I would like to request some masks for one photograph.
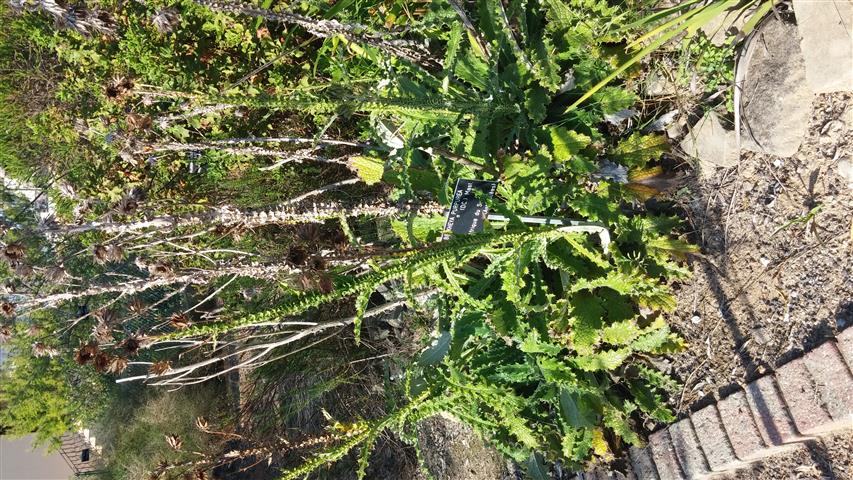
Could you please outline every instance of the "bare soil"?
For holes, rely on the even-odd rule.
[[[804,443],[790,452],[775,456],[763,462],[727,475],[723,478],[733,480],[779,480],[783,479],[848,480],[853,479],[853,432],[843,432]]]
[[[687,351],[672,358],[672,372],[683,381],[684,389],[674,403],[679,413],[700,407],[745,382],[749,382],[819,344],[853,322],[853,241],[850,222],[853,218],[853,191],[837,172],[838,161],[853,156],[853,94],[834,94],[815,97],[808,134],[796,155],[787,159],[745,152],[737,167],[719,170],[709,178],[695,180],[683,205],[693,241],[701,247],[701,254],[691,260],[693,279],[677,287],[678,309],[669,321],[690,342]]]
[[[718,170],[706,178],[696,178],[679,197],[690,231],[691,240],[701,247],[701,253],[690,260],[693,278],[677,287],[678,308],[668,321],[690,342],[686,351],[669,358],[666,365],[683,384],[681,393],[671,400],[678,415],[697,410],[835,336],[837,332],[853,324],[853,191],[838,173],[838,161],[853,158],[853,94],[839,93],[815,97],[807,135],[795,156],[785,158],[756,153],[743,153],[738,166]],[[802,445],[789,454],[776,456],[730,478],[748,479],[853,478],[853,430]]]

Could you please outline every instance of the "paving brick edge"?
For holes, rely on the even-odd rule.
[[[732,472],[781,452],[794,448],[801,443],[821,435],[853,428],[853,326],[814,349],[744,386],[726,397],[678,422],[651,434],[648,446],[631,448],[629,453],[630,469],[628,477],[639,480],[708,479]],[[579,475],[582,480],[599,480],[623,478],[621,474],[614,476],[598,469]],[[707,434],[707,430],[725,433],[726,439],[712,438]],[[695,417],[701,413],[701,420]]]

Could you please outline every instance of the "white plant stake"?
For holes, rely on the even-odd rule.
[[[602,248],[605,254],[609,254],[609,245],[611,242],[609,231],[603,224],[596,222],[589,222],[551,217],[527,216],[517,216],[525,224],[552,225],[562,225],[558,230],[562,232],[570,232],[593,233],[599,236]],[[496,222],[509,222],[508,218],[502,215],[496,214],[489,214],[487,217],[489,221]]]

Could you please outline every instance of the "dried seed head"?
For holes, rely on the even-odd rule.
[[[129,336],[121,343],[121,347],[126,351],[128,355],[132,356],[137,354],[140,349],[145,347],[147,343],[146,337],[138,333]]]
[[[114,78],[106,87],[105,92],[106,98],[112,101],[120,102],[127,98],[131,94],[134,87],[133,81],[126,77],[119,78]]]
[[[20,277],[24,278],[28,277],[33,274],[33,268],[29,265],[23,262],[18,262],[15,267],[15,274]]]
[[[149,369],[149,373],[153,375],[158,376],[165,374],[171,370],[171,362],[163,360],[165,361],[159,361],[151,365]]]
[[[0,313],[3,317],[8,318],[12,318],[15,316],[15,312],[16,308],[15,305],[9,302],[0,303]]]
[[[23,246],[18,242],[14,242],[7,245],[3,248],[2,253],[2,257],[10,263],[15,263],[23,259],[25,255],[25,251]]]
[[[317,288],[324,294],[331,293],[334,289],[334,285],[331,277],[322,273],[317,280]]]
[[[119,201],[115,208],[117,212],[123,215],[129,215],[135,212],[139,206],[138,201],[134,198],[130,196],[126,196]]]
[[[113,330],[110,324],[103,321],[99,321],[93,328],[92,334],[92,338],[100,344],[110,343],[114,341],[113,334]]]
[[[115,311],[107,308],[102,308],[94,313],[95,318],[109,326],[113,325],[118,321],[118,316]]]
[[[297,288],[298,288],[304,291],[312,290],[314,284],[313,279],[311,274],[305,273],[301,273],[298,278],[298,284]]]
[[[170,316],[170,322],[173,327],[178,330],[186,329],[191,325],[191,321],[187,315],[183,313],[176,313]]]
[[[53,283],[57,283],[63,280],[67,275],[66,270],[61,266],[54,266],[46,269],[44,274],[44,278],[49,282]]]
[[[98,346],[93,343],[89,343],[79,347],[75,355],[75,360],[79,365],[84,365],[91,361],[96,356],[99,351]]]
[[[99,245],[101,244],[93,246],[93,254],[97,263],[102,264],[109,262],[118,262],[122,260],[124,255],[124,251],[122,247],[118,245]]]
[[[323,239],[321,229],[317,224],[310,223],[301,225],[298,227],[296,233],[297,237],[309,245],[318,245]]]
[[[286,258],[287,262],[294,266],[299,266],[304,265],[308,258],[308,253],[305,248],[299,245],[292,245],[288,250]]]
[[[124,256],[124,252],[123,248],[119,245],[110,245],[108,248],[108,257],[109,261],[114,262],[118,262],[122,260]]]
[[[166,439],[169,446],[175,450],[180,451],[182,447],[182,440],[178,435],[170,434],[171,435],[166,435]]]
[[[49,357],[51,358],[59,355],[59,351],[54,347],[45,344],[41,342],[37,342],[33,344],[32,349],[33,355],[36,357]]]
[[[151,18],[152,24],[157,31],[162,34],[166,34],[171,33],[180,22],[180,16],[177,10],[173,8],[160,8]]]
[[[10,327],[5,325],[0,325],[0,344],[3,344],[8,342],[12,337],[12,331]]]
[[[136,314],[142,313],[146,308],[146,305],[140,298],[136,297],[131,300],[128,305],[129,310],[133,313]]]
[[[103,245],[98,244],[93,247],[93,253],[95,261],[99,264],[103,264],[107,262],[109,255],[108,248]]]
[[[152,120],[150,116],[133,113],[129,113],[126,117],[126,122],[129,130],[134,131],[138,131],[150,129],[152,125]]]
[[[109,366],[112,360],[110,356],[106,352],[100,351],[94,356],[93,366],[97,372],[105,372]]]
[[[35,325],[30,325],[27,331],[27,335],[30,337],[37,337],[42,333],[42,329],[39,326]]]
[[[207,431],[209,427],[209,425],[208,421],[205,417],[201,416],[200,416],[196,418],[196,426],[199,430],[203,431]]]
[[[326,269],[326,263],[325,259],[319,256],[313,256],[308,263],[308,267],[313,270],[320,271]]]
[[[128,359],[120,356],[114,356],[111,360],[109,365],[107,369],[108,372],[114,374],[120,374],[126,370],[128,363]]]
[[[169,277],[173,275],[173,271],[172,267],[165,263],[161,262],[157,262],[148,266],[149,273],[153,276],[164,277]]]

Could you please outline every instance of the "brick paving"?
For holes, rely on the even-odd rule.
[[[629,452],[632,479],[645,480],[706,479],[733,471],[814,438],[815,435],[853,428],[853,328],[849,328],[830,341],[779,368],[774,372],[758,379],[719,401],[696,412],[682,420],[650,435],[647,447],[632,447]],[[596,471],[595,477],[588,473],[583,478],[609,478]]]

